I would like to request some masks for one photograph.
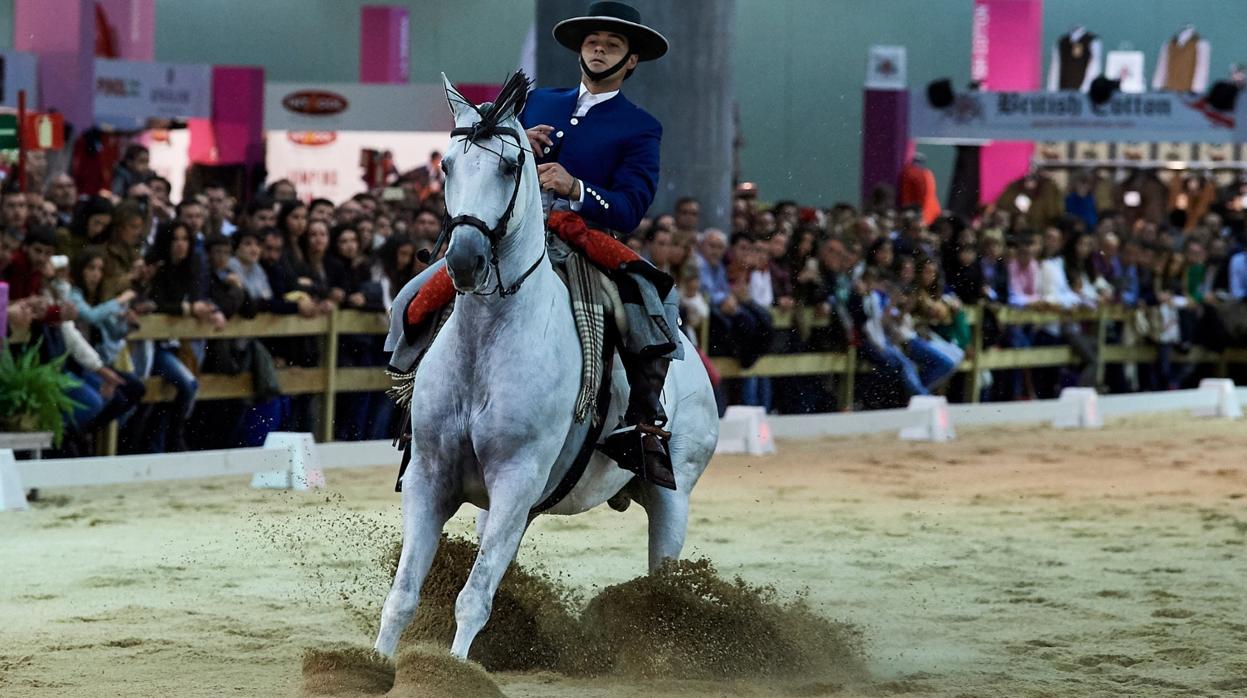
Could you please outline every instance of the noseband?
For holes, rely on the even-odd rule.
[[[514,186],[507,206],[495,226],[491,228],[480,218],[466,214],[450,217],[448,212],[444,215],[441,235],[433,250],[434,254],[441,247],[442,239],[450,234],[454,228],[465,225],[476,229],[488,239],[491,247],[491,263],[496,281],[495,289],[486,293],[472,292],[476,295],[492,295],[496,293],[503,298],[517,293],[523,283],[538,267],[545,256],[544,245],[541,256],[511,285],[504,287],[499,267],[498,246],[506,235],[509,222],[512,216],[521,184],[527,152],[523,147],[519,134],[515,129],[507,127],[495,127],[484,133],[478,124],[474,126],[454,128],[450,133],[451,137],[461,136],[466,137],[468,145],[480,139],[496,136],[509,136],[515,138],[520,147],[517,164]]]

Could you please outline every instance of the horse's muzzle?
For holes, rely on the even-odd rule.
[[[457,290],[461,292],[472,292],[477,290],[486,282],[488,273],[487,262],[490,247],[483,237],[474,231],[465,230],[461,228],[458,234],[454,235],[446,255],[447,270]]]

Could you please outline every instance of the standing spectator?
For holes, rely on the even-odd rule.
[[[911,161],[903,167],[899,178],[898,207],[903,209],[914,208],[919,212],[921,219],[926,225],[930,225],[939,217],[941,209],[936,192],[936,184],[933,172],[925,166],[925,155],[916,152]]]
[[[1040,266],[1036,257],[1040,246],[1034,235],[1028,232],[1018,238],[1014,257],[1008,264],[1009,289],[1008,304],[1017,307],[1025,307],[1037,304],[1042,300],[1040,285]]]
[[[75,210],[78,200],[78,190],[73,180],[69,175],[61,174],[53,177],[49,184],[47,198],[56,208],[56,220],[54,228],[68,228],[73,220]]]
[[[304,261],[303,251],[304,247],[304,236],[309,226],[308,209],[302,202],[292,201],[283,203],[275,222],[284,239],[284,249],[293,266]],[[317,222],[328,225],[326,221],[317,218]],[[262,230],[252,230],[257,233],[262,234]]]
[[[720,306],[732,292],[728,280],[725,259],[727,248],[727,239],[721,230],[711,228],[701,234],[697,256],[701,289],[707,296],[712,308]]]
[[[144,216],[138,205],[130,201],[124,201],[114,209],[109,225],[105,247],[105,262],[102,295],[103,300],[114,298],[125,290],[131,288],[142,270],[143,260],[140,250],[144,232]]]
[[[1,206],[3,215],[3,234],[19,242],[24,239],[28,225],[30,211],[26,195],[19,191],[8,191],[3,194],[3,198]]]
[[[1093,186],[1093,179],[1089,173],[1079,174],[1075,181],[1073,189],[1067,194],[1064,201],[1066,213],[1083,221],[1089,231],[1096,229],[1098,222],[1097,202]]]
[[[188,198],[179,203],[176,209],[176,217],[186,224],[192,235],[195,247],[201,255],[206,254],[205,239],[211,234],[208,225],[208,216],[204,206],[196,198]]]
[[[308,216],[309,220],[321,220],[328,223],[332,223],[335,207],[332,201],[322,198],[316,198],[309,203]]]
[[[234,212],[232,199],[221,185],[210,185],[203,190],[207,198],[208,230],[212,233],[217,233],[231,237],[236,229],[233,219]]]
[[[379,252],[377,261],[372,265],[372,279],[379,284],[383,306],[387,312],[391,310],[394,298],[398,293],[415,275],[415,257],[416,247],[408,237],[393,234],[386,241]]]
[[[294,184],[288,179],[283,178],[276,181],[269,185],[266,192],[269,199],[279,204],[286,202],[298,200],[297,190]]]
[[[243,225],[254,233],[261,234],[265,230],[274,226],[277,222],[277,205],[273,200],[263,196],[258,196],[247,205],[245,220]]]
[[[73,218],[68,226],[57,229],[57,254],[65,255],[73,260],[83,248],[89,245],[103,245],[106,241],[106,232],[112,219],[113,205],[108,199],[100,196],[93,196],[84,200],[77,205]]]
[[[121,161],[114,168],[110,190],[116,195],[123,197],[127,196],[132,186],[145,183],[150,174],[150,154],[148,148],[140,144],[132,143],[126,147]]]
[[[149,298],[158,313],[177,316],[191,316],[218,329],[225,326],[225,317],[217,307],[207,300],[207,270],[204,261],[195,251],[189,227],[183,222],[175,221],[161,227],[148,260],[153,272],[149,287]],[[176,399],[151,423],[148,435],[148,447],[151,452],[174,452],[186,450],[185,428],[192,411],[198,387],[198,380],[179,357],[180,344],[175,341],[160,341],[155,344],[150,366],[152,375],[162,378],[176,389]]]
[[[672,237],[671,233],[656,226],[651,226],[645,235],[645,243],[642,256],[660,270],[669,274],[673,271],[670,264],[670,254],[672,243]]]
[[[699,236],[701,228],[700,217],[700,203],[693,197],[685,196],[677,200],[674,209],[675,213],[674,218],[675,232],[684,237],[695,240]]]
[[[128,289],[113,299],[106,300],[102,298],[105,253],[102,247],[92,246],[83,249],[73,261],[71,267],[71,283],[68,298],[77,308],[79,321],[88,336],[94,339],[93,346],[104,362],[112,366],[124,348],[126,335],[130,332],[132,317],[130,306],[137,296],[133,289]]]

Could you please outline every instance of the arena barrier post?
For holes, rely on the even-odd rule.
[[[854,410],[855,382],[857,370],[857,348],[851,344],[847,347],[846,354],[845,372],[841,377],[840,407],[842,411],[850,412]]]
[[[316,443],[311,433],[280,432],[269,432],[262,448],[288,451],[287,467],[281,470],[258,472],[253,475],[252,487],[266,489],[292,489],[298,491],[324,488],[326,484]]]
[[[1242,418],[1242,410],[1237,396],[1235,383],[1231,380],[1223,378],[1206,378],[1200,381],[1198,389],[1199,394],[1207,399],[1209,405],[1195,408],[1191,411],[1193,416],[1232,419]]]
[[[1107,345],[1108,326],[1109,320],[1106,306],[1102,304],[1097,307],[1096,318],[1096,345],[1095,368],[1095,387],[1103,386],[1105,381],[1105,352]]]
[[[17,467],[16,460],[12,449],[0,449],[0,511],[22,511],[28,508],[26,496]]]
[[[776,453],[771,429],[767,420],[765,408],[753,406],[729,406],[720,422],[720,434],[715,453],[742,453],[752,455],[767,455]]]
[[[322,438],[322,442],[332,442],[334,437],[334,418],[335,414],[337,371],[339,338],[338,329],[339,311],[335,309],[329,314],[327,332],[325,336],[325,389],[323,401]]]
[[[981,361],[983,350],[983,330],[986,308],[985,304],[981,303],[965,310],[971,314],[970,321],[972,333],[969,363],[969,373],[965,381],[965,392],[964,401],[968,403],[978,403],[982,392],[981,383]]]
[[[1102,427],[1103,423],[1098,404],[1098,394],[1094,388],[1084,387],[1067,387],[1061,391],[1058,401],[1058,415],[1053,419],[1052,426],[1058,429],[1097,429]]]
[[[955,437],[955,433],[948,407],[947,399],[943,396],[912,396],[906,410],[916,416],[916,423],[901,429],[898,436],[902,440],[910,440],[940,442],[952,441]]]

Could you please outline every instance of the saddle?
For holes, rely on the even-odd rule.
[[[554,235],[548,241],[548,253],[558,275],[568,289],[571,308],[583,357],[579,390],[573,409],[573,422],[554,468],[557,473],[566,464],[565,475],[554,488],[529,514],[536,515],[557,505],[578,483],[600,441],[611,400],[612,363],[618,334],[613,322],[607,322],[607,311],[612,301],[607,292],[606,275],[591,262]],[[411,457],[409,412],[416,368],[404,373],[387,372],[395,384],[388,392],[404,412],[393,444],[404,451],[394,491],[401,492],[402,479]],[[409,332],[406,340],[418,342],[427,350],[453,310],[453,300],[449,305],[421,313],[422,336],[414,336]],[[428,283],[436,283],[444,274],[438,274]]]

